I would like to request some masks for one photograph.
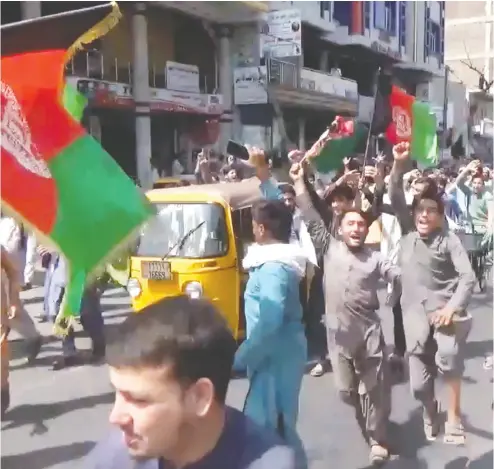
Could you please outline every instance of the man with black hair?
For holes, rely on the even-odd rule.
[[[292,214],[288,207],[280,200],[259,201],[252,209],[252,221],[255,244],[250,246],[242,263],[244,270],[250,273],[244,295],[246,326],[246,339],[240,346],[235,357],[235,369],[246,369],[250,385],[245,404],[244,412],[260,424],[277,431],[295,451],[298,468],[306,468],[306,458],[302,443],[296,431],[300,392],[307,359],[307,343],[302,322],[302,308],[300,300],[300,284],[306,272],[307,257],[300,246],[290,242],[292,223]]]
[[[434,390],[434,379],[438,371],[443,375],[450,392],[450,398],[444,441],[453,444],[463,444],[466,439],[461,421],[460,402],[461,380],[464,368],[464,348],[471,326],[471,317],[466,311],[475,283],[475,275],[471,267],[467,253],[460,240],[447,226],[444,215],[444,203],[434,183],[412,201],[412,212],[407,206],[403,189],[403,176],[410,165],[410,147],[406,141],[393,147],[394,164],[390,175],[389,196],[392,207],[401,225],[402,238],[399,247],[398,262],[402,272],[402,293],[401,302],[409,363],[411,388],[414,396],[423,404],[424,434],[428,440],[435,440],[440,430],[440,414]]]
[[[184,296],[164,299],[144,309],[141,314],[131,314],[108,340],[107,355],[111,381],[115,391],[115,401],[109,420],[118,429],[96,446],[85,462],[85,469],[296,469],[292,451],[283,445],[276,435],[258,426],[238,411],[226,406],[225,401],[237,344],[226,322],[217,310],[207,301],[190,299]]]
[[[377,293],[381,277],[393,283],[400,277],[397,269],[381,259],[380,254],[364,245],[368,232],[368,217],[358,209],[348,209],[339,215],[338,240],[334,236],[314,206],[304,182],[304,173],[301,165],[295,163],[290,172],[297,195],[297,203],[306,222],[313,224],[313,241],[323,254],[325,310],[328,348],[337,388],[343,401],[353,406],[363,435],[371,447],[370,458],[372,463],[383,463],[389,456],[387,445],[387,427],[391,399],[382,328],[378,314],[379,304]]]

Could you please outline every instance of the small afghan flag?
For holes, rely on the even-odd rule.
[[[2,121],[1,126],[1,198],[3,203],[40,237],[41,241],[52,245],[66,258],[69,269],[65,299],[57,320],[58,330],[63,332],[71,322],[71,318],[79,313],[81,299],[87,278],[122,246],[131,241],[140,227],[154,212],[146,198],[108,153],[91,137],[77,121],[81,116],[85,103],[75,90],[66,89],[64,79],[64,65],[84,45],[103,35],[117,23],[121,15],[115,3],[64,14],[45,17],[2,27],[1,86]]]
[[[410,142],[412,158],[425,167],[436,166],[438,159],[438,147],[436,118],[434,114],[427,103],[422,102],[393,85],[389,98],[389,106],[391,110],[391,119],[385,133],[388,141],[393,145],[400,142],[406,141]]]
[[[311,159],[312,164],[318,173],[327,174],[336,171],[342,167],[344,158],[351,156],[355,153],[357,147],[366,137],[368,130],[364,125],[353,120],[345,120],[342,116],[337,116],[334,122],[334,128],[326,131],[320,138],[320,140],[324,138],[325,134],[330,133],[334,137],[326,143],[319,155]]]

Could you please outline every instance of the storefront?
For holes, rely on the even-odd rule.
[[[190,170],[192,165],[192,154],[195,149],[214,144],[218,140],[219,130],[219,119],[223,111],[221,95],[206,94],[165,89],[151,88],[150,112],[151,120],[152,163],[155,170],[164,173],[170,172],[173,159],[179,158],[183,167]],[[94,119],[99,119],[101,143],[131,177],[136,177],[135,148],[135,103],[131,86],[126,84],[78,77],[68,77],[66,81],[88,98],[88,116],[92,116],[93,129],[97,127]],[[183,83],[187,85],[186,79]]]

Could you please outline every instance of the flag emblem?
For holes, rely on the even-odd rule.
[[[410,138],[412,134],[412,125],[410,116],[404,108],[400,106],[394,106],[392,110],[393,121],[395,124],[395,129],[397,137],[400,139],[406,140]]]
[[[40,158],[36,149],[32,141],[31,133],[28,122],[11,87],[1,81],[1,110],[2,114],[1,129],[1,146],[3,150],[17,161],[22,167],[40,177],[47,178],[51,178],[51,174],[44,160]]]

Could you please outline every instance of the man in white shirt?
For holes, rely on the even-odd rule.
[[[31,233],[27,235],[25,250],[25,262],[23,274],[23,290],[30,290],[32,287],[32,283],[35,271],[35,265],[37,258],[37,241],[35,235]]]

